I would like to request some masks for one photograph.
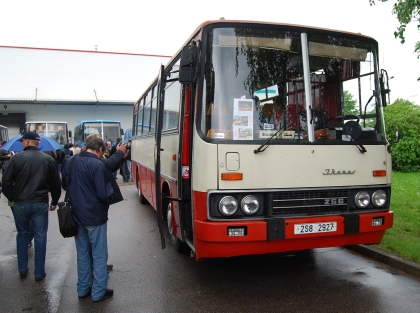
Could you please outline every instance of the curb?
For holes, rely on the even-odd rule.
[[[405,272],[418,278],[420,278],[420,264],[410,261],[401,258],[386,252],[378,249],[371,246],[361,245],[350,246],[346,247],[346,248],[380,262]]]

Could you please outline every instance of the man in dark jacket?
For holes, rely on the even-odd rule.
[[[93,138],[86,142],[86,151],[81,151],[79,155],[73,157],[66,163],[62,169],[62,179],[63,189],[67,190],[72,208],[73,217],[78,225],[78,233],[75,237],[76,248],[77,252],[77,270],[78,274],[77,291],[80,298],[92,296],[93,301],[98,302],[107,299],[113,295],[113,289],[107,289],[108,278],[107,261],[108,256],[107,237],[107,227],[109,203],[108,202],[114,192],[110,180],[109,171],[101,160],[106,150],[105,142],[99,138]],[[93,268],[94,279],[92,285],[91,270]]]
[[[120,190],[113,173],[116,172],[121,165],[122,160],[126,157],[128,152],[127,148],[125,144],[120,144],[115,146],[114,151],[108,158],[102,158],[101,160],[105,165],[110,172],[111,177],[110,178],[111,184],[114,190],[114,193],[111,199],[109,199],[109,205],[114,204],[123,200],[123,197]],[[95,138],[101,138],[96,134],[90,134],[86,139],[86,145],[89,140]],[[112,269],[112,265],[110,265],[108,269]]]
[[[30,231],[29,224],[32,223],[35,246],[35,266],[34,273],[36,281],[42,281],[46,275],[45,272],[45,265],[47,238],[48,222],[48,206],[50,211],[54,211],[61,194],[61,189],[60,182],[55,161],[49,156],[38,149],[40,138],[38,134],[34,132],[26,132],[21,139],[23,152],[18,154],[11,158],[2,179],[3,192],[10,202],[15,202],[13,207],[15,223],[17,230],[17,245],[18,267],[19,272],[22,278],[28,274],[28,244],[30,236]],[[51,204],[49,207],[49,191],[51,194]]]

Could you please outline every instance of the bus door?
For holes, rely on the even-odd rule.
[[[192,157],[192,146],[194,114],[194,103],[196,88],[196,80],[197,76],[199,51],[196,42],[192,41],[191,44],[184,47],[181,53],[178,81],[182,86],[182,91],[181,107],[180,132],[179,151],[180,151],[178,176],[177,180],[178,182],[179,212],[180,216],[179,220],[181,225],[182,239],[183,243],[181,244],[179,238],[175,241],[172,237],[172,241],[178,251],[186,251],[188,246],[195,253],[193,230],[193,222],[191,198],[192,198],[191,179],[192,175],[191,171]]]
[[[166,246],[165,243],[165,239],[163,233],[163,223],[162,206],[162,202],[161,175],[161,137],[162,129],[163,111],[164,95],[165,79],[166,77],[163,64],[161,65],[159,73],[158,84],[158,91],[156,113],[156,127],[155,136],[154,155],[155,177],[155,196],[156,204],[157,218],[162,248],[163,250]]]

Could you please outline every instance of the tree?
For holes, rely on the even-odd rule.
[[[356,107],[357,100],[353,98],[353,96],[350,92],[345,90],[344,93],[344,114],[347,115],[359,115],[359,111]]]
[[[392,10],[392,14],[397,15],[397,18],[400,24],[396,31],[394,32],[395,38],[400,38],[402,45],[405,41],[405,37],[404,35],[407,25],[414,20],[418,21],[417,27],[420,31],[420,0],[398,0],[394,5]],[[414,52],[417,53],[417,58],[420,58],[420,41],[416,41],[415,48]],[[369,0],[371,6],[375,4],[375,0]],[[378,0],[381,2],[386,2],[389,0]],[[420,77],[418,79],[420,82]]]
[[[401,133],[401,138],[400,142],[392,146],[392,161],[394,170],[404,172],[411,172],[420,171],[420,139],[418,134],[420,133],[420,107],[407,100],[402,99],[398,99],[392,104],[387,106],[384,110],[387,136],[388,140],[394,140],[396,129],[399,129]]]

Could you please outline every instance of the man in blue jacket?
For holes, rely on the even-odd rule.
[[[62,181],[63,189],[67,191],[72,208],[73,217],[78,225],[78,234],[75,239],[77,254],[77,265],[78,277],[77,288],[78,296],[81,298],[91,295],[94,302],[98,302],[107,299],[113,295],[113,289],[107,289],[108,279],[107,260],[108,256],[107,237],[107,227],[109,202],[114,192],[111,184],[108,170],[101,160],[106,150],[105,142],[99,138],[93,138],[86,143],[86,151],[81,151],[80,154],[73,157],[65,164],[62,170]],[[91,270],[93,268],[94,279],[92,285]],[[91,264],[91,255],[93,264]]]

